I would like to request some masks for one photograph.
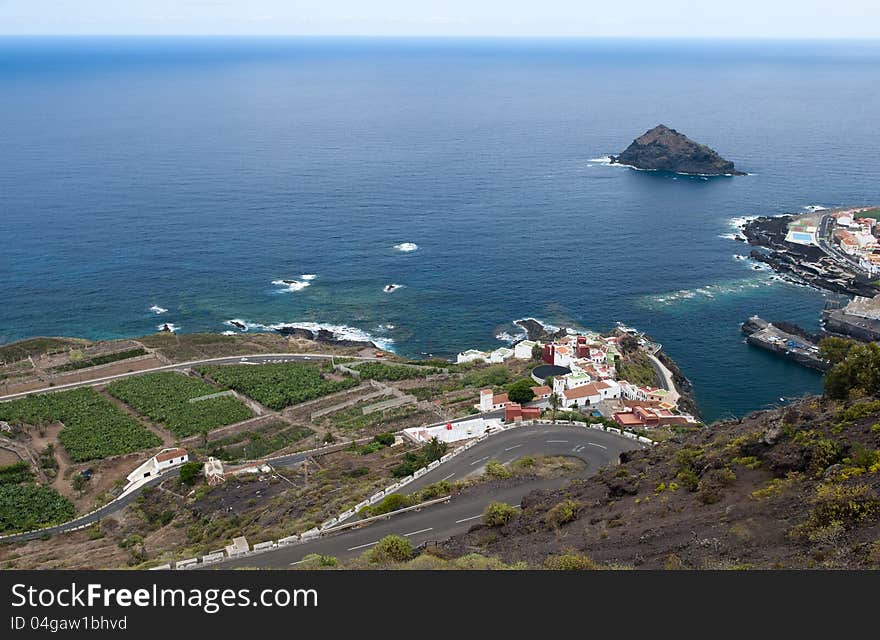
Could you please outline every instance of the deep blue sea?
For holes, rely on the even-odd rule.
[[[332,324],[372,336],[404,355],[449,355],[468,347],[493,348],[514,319],[530,316],[552,323],[607,330],[620,320],[657,338],[692,380],[705,417],[737,415],[820,388],[820,376],[743,344],[738,325],[752,313],[816,328],[825,297],[818,291],[787,284],[735,257],[749,248],[731,239],[733,218],[880,200],[880,43],[506,40],[0,38],[0,343],[42,334],[102,338],[143,335],[168,321],[184,332],[229,330],[230,318],[265,326],[281,322]],[[713,147],[750,176],[706,179],[634,171],[602,161],[661,121]],[[404,242],[418,245],[413,252],[394,248]],[[390,294],[382,290],[390,282],[403,286]]]

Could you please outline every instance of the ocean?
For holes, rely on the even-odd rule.
[[[331,326],[349,336],[371,338],[405,356],[448,356],[467,348],[493,348],[518,335],[511,321],[530,316],[552,324],[606,330],[619,321],[650,333],[689,376],[706,419],[737,416],[821,389],[821,376],[744,344],[738,325],[753,313],[817,329],[825,294],[781,281],[742,258],[750,249],[733,238],[737,218],[880,200],[880,42],[820,42],[274,38],[0,38],[0,301],[0,343],[38,335],[71,335],[95,339],[144,335],[167,321],[183,332],[238,330],[225,323],[236,318],[255,330],[284,322]],[[750,175],[707,179],[637,171],[608,164],[607,158],[660,122],[716,149]]]

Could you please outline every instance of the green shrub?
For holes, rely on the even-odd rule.
[[[592,559],[585,555],[575,554],[550,555],[545,559],[544,564],[545,569],[557,571],[572,571],[595,570],[599,568],[597,564]]]
[[[191,486],[195,484],[196,481],[201,473],[203,468],[203,464],[195,461],[190,461],[181,465],[179,478],[181,483]]]
[[[316,554],[308,554],[297,564],[297,569],[312,570],[334,568],[338,567],[339,563],[336,557],[332,556]]]
[[[696,472],[689,468],[687,468],[678,472],[676,476],[676,480],[689,491],[693,492],[696,491],[699,485],[699,478],[696,473]]]
[[[736,457],[731,460],[731,464],[743,466],[749,469],[758,469],[761,465],[761,460],[754,456],[745,456],[741,457]]]
[[[374,505],[369,505],[362,508],[359,513],[365,517],[371,517],[385,514],[402,509],[413,505],[413,500],[407,496],[395,493],[384,497],[382,500]]]
[[[795,527],[790,534],[796,539],[803,538],[817,540],[830,533],[839,527],[848,528],[865,521],[873,521],[880,517],[880,500],[868,485],[860,484],[852,485],[830,484],[819,484],[812,502],[813,506],[807,521]]]
[[[386,446],[390,446],[394,444],[395,440],[395,434],[391,432],[385,432],[374,436],[374,441],[382,445]]]
[[[493,480],[510,478],[512,475],[511,471],[508,469],[497,460],[491,460],[486,464],[485,471],[485,476]]]
[[[505,503],[497,502],[491,502],[485,509],[483,515],[483,523],[491,527],[499,527],[508,524],[517,514],[517,510],[512,506]]]
[[[413,548],[411,543],[407,538],[396,535],[390,535],[381,539],[377,545],[368,553],[368,560],[372,563],[405,562],[411,559],[414,554]]]
[[[581,504],[571,499],[566,499],[557,504],[547,511],[544,517],[544,523],[548,528],[555,529],[566,523],[573,521],[576,517]]]

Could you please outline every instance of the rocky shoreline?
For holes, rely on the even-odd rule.
[[[765,216],[756,218],[746,223],[742,228],[742,232],[748,243],[760,247],[768,251],[752,250],[749,255],[754,260],[762,262],[784,277],[790,278],[797,283],[840,294],[871,297],[877,293],[877,289],[862,276],[842,268],[817,247],[793,244],[785,241],[789,224],[795,217],[790,214],[779,216]]]

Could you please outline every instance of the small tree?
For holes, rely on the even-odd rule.
[[[191,461],[182,465],[180,469],[180,479],[181,483],[191,486],[194,485],[203,468],[202,463]]]
[[[530,379],[521,379],[510,386],[508,393],[509,400],[518,403],[524,403],[532,401],[534,399],[535,395],[531,388],[533,384]]]
[[[439,440],[437,437],[433,437],[422,449],[422,453],[424,461],[426,464],[440,459],[448,451],[448,444]]]
[[[559,395],[554,391],[549,398],[549,402],[551,410],[551,420],[555,423],[556,419],[556,415],[560,405],[560,400]]]
[[[537,343],[532,347],[532,351],[531,355],[533,360],[538,361],[542,360],[543,354],[542,344]]]

